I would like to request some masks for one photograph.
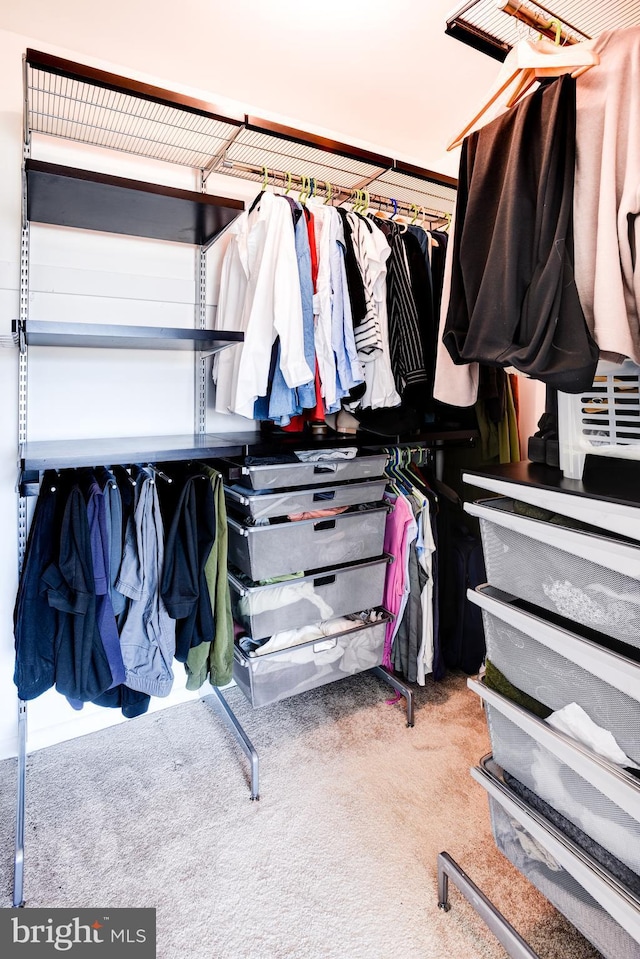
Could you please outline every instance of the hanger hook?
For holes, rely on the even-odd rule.
[[[555,27],[555,37],[554,42],[556,46],[560,45],[563,27],[562,22],[556,17],[554,17],[549,20],[548,24],[548,28]]]
[[[333,192],[332,185],[330,181],[325,181],[325,185],[327,193],[326,203],[331,204],[332,200]]]
[[[397,215],[398,211],[398,205],[397,200],[396,200],[392,198],[391,203],[393,207],[393,213],[390,219],[394,219]]]
[[[288,170],[285,174],[286,180],[286,184],[285,195],[289,194],[292,188],[292,174]]]

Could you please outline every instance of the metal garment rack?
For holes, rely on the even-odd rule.
[[[265,167],[292,182],[311,177],[337,195],[349,197],[375,184],[375,201],[390,203],[435,222],[447,219],[453,207],[457,180],[346,144],[241,114],[224,114],[210,103],[30,49],[24,59],[22,228],[20,266],[20,310],[13,336],[19,354],[18,437],[21,458],[18,486],[18,566],[21,573],[27,545],[27,497],[38,493],[39,473],[48,466],[66,467],[115,463],[237,455],[248,451],[246,437],[206,434],[206,356],[227,343],[206,343],[206,251],[244,206],[240,201],[214,199],[207,191],[207,179],[214,172],[260,181]],[[134,224],[120,229],[108,218],[114,196],[124,211],[140,203],[177,204],[186,223],[185,234],[149,233],[162,239],[183,240],[196,245],[196,292],[194,333],[166,330],[163,334],[134,327],[118,327],[119,346],[149,347],[155,336],[154,348],[193,348],[195,368],[194,434],[166,438],[148,437],[114,440],[28,443],[27,433],[28,341],[57,345],[102,345],[98,329],[80,329],[81,324],[29,323],[30,220],[137,235]],[[189,167],[198,173],[198,190],[195,194],[31,160],[33,134],[60,138]],[[27,743],[27,704],[18,702],[18,758],[13,905],[24,906],[24,851]],[[257,752],[221,691],[217,688],[201,700],[224,717],[251,763],[251,799],[259,797],[259,764]],[[72,197],[70,220],[46,210],[47,183],[54,183]],[[414,716],[412,691],[388,672],[377,667],[374,673],[406,698],[407,726],[413,726]],[[103,222],[86,224],[86,212],[96,194],[90,191],[110,191]],[[31,207],[40,188],[39,217]]]

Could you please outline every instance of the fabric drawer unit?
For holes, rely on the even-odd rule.
[[[373,624],[364,624],[346,632],[334,634],[315,641],[257,656],[248,656],[236,646],[234,650],[233,677],[255,708],[267,705],[325,684],[330,683],[380,665],[382,661],[386,628],[390,615],[386,614],[384,618]]]
[[[640,765],[640,664],[517,608],[506,595],[490,587],[481,587],[466,594],[482,611],[488,659],[513,685],[555,711],[572,702],[578,703],[595,723],[611,732],[618,744],[629,757]]]
[[[269,579],[299,571],[304,571],[376,557],[382,555],[387,507],[347,512],[328,518],[317,520],[306,520],[261,526],[245,526],[228,517],[228,561],[255,581]]]
[[[254,520],[307,513],[316,510],[351,506],[382,501],[387,481],[382,478],[378,480],[348,483],[337,485],[283,490],[279,492],[252,492],[240,486],[225,486],[225,495],[227,507],[235,513]]]
[[[330,484],[355,480],[363,480],[382,476],[387,462],[387,455],[383,453],[366,454],[360,452],[356,457],[349,459],[341,459],[292,463],[280,463],[265,465],[245,465],[240,462],[232,462],[228,473],[230,480],[255,490],[278,489],[311,485]]]
[[[314,574],[275,584],[262,585],[246,579],[240,574],[228,573],[233,616],[247,631],[252,638],[261,639],[286,629],[291,629],[350,613],[377,607],[382,604],[387,564],[393,558],[385,555],[372,560],[318,570]]]
[[[605,959],[640,959],[640,900],[628,889],[542,816],[510,790],[500,777],[500,770],[494,763],[485,759],[478,768],[471,769],[472,777],[487,791],[493,834],[497,847],[506,857],[595,947]]]
[[[640,875],[640,781],[621,767],[607,761],[576,741],[554,729],[542,720],[480,683],[469,679],[468,684],[485,702],[493,755],[497,763],[577,827],[611,853],[636,874]]]
[[[502,498],[465,505],[465,510],[480,520],[483,548],[488,580],[492,586],[640,649],[640,547],[584,528],[575,528],[529,518],[515,512],[515,500]]]

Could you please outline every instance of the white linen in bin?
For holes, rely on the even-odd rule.
[[[573,521],[568,532],[590,545],[594,560],[543,541],[540,537],[545,526],[555,530],[561,535],[563,526],[515,515],[513,500],[499,499],[488,504],[475,504],[486,512],[479,516],[488,583],[500,590],[615,638],[629,645],[640,648],[640,581],[614,568],[599,564],[595,558],[607,561],[609,543],[614,551],[618,543],[615,537],[605,537],[602,544],[591,534],[580,530],[578,521]],[[518,527],[513,529],[497,521],[509,513]],[[621,543],[620,548],[637,552],[634,547]]]
[[[582,743],[604,758],[618,765],[640,769],[620,748],[611,732],[597,725],[577,703],[569,703],[568,705],[552,713],[546,720],[549,725]]]
[[[493,753],[496,763],[507,771],[584,832],[628,866],[632,870],[640,876],[640,822],[606,796],[594,785],[576,772],[499,711],[497,707],[486,702],[486,706]]]
[[[386,628],[389,614],[380,609],[371,611],[371,621],[365,622],[354,619],[337,618],[324,626],[325,632],[314,641],[260,655],[248,655],[237,648],[234,654],[234,678],[254,707],[265,706],[277,701],[380,665],[382,661]],[[338,633],[331,633],[332,629],[341,629]]]
[[[493,797],[489,797],[489,802],[493,834],[497,847],[506,857],[562,914],[566,916],[606,959],[640,959],[640,946],[626,931],[580,884],[567,870],[563,868],[543,846],[529,835],[521,824],[511,817]]]
[[[318,609],[318,619],[323,620],[331,619],[334,609],[314,590],[312,582],[293,583],[289,581],[285,587],[274,587],[267,590],[259,591],[241,597],[238,604],[239,613],[248,620],[252,617],[266,611],[280,608],[306,599]]]

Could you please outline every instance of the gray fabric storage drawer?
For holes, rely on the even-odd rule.
[[[382,476],[387,462],[387,455],[383,453],[368,454],[360,453],[356,457],[349,459],[326,460],[318,462],[284,463],[269,465],[254,465],[246,466],[238,463],[232,475],[233,481],[256,490],[275,489],[342,482],[350,480],[361,480]]]
[[[640,782],[621,767],[603,759],[581,744],[554,729],[542,720],[480,683],[470,680],[468,684],[485,702],[493,755],[496,762],[547,803],[626,865],[640,876]]]
[[[240,486],[225,486],[226,506],[237,514],[254,519],[269,518],[299,514],[321,509],[345,507],[382,501],[387,481],[384,477],[378,480],[348,483],[337,485],[283,490],[279,492],[252,492]]]
[[[499,771],[492,762],[484,760],[480,769],[472,769],[472,775],[488,793],[492,830],[497,847],[516,868],[585,936],[606,959],[640,959],[640,901],[626,888],[519,798],[498,777]]]
[[[383,598],[386,569],[391,557],[382,556],[372,560],[320,570],[311,575],[277,584],[261,585],[229,572],[229,582],[233,616],[254,639],[261,639],[286,629],[291,629],[350,613],[380,606]]]
[[[464,506],[466,511],[479,518],[488,581],[492,586],[640,649],[640,547],[609,535],[599,535],[576,521],[567,526],[529,518],[516,512],[514,500],[498,498]]]
[[[557,710],[573,702],[577,703],[595,723],[611,732],[618,744],[629,757],[640,764],[640,664],[516,607],[508,596],[486,585],[468,593],[469,597],[482,611],[488,658],[512,684],[553,710]]]
[[[322,639],[259,656],[248,656],[236,646],[234,650],[233,678],[255,708],[263,706],[380,665],[383,657],[385,635],[387,623],[391,617],[387,614],[384,619],[369,625],[365,624],[347,632],[335,634]]]
[[[318,520],[306,520],[261,526],[245,526],[228,517],[228,561],[255,581],[269,579],[295,572],[310,570],[376,557],[382,555],[387,508],[383,506],[364,510],[357,510]]]

